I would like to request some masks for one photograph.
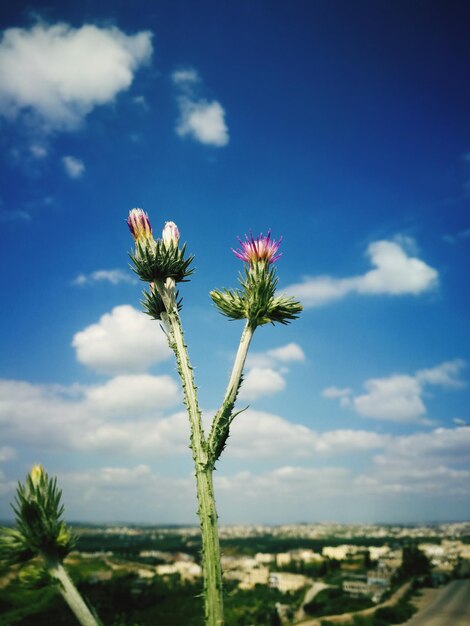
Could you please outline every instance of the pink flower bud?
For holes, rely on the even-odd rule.
[[[178,228],[174,222],[170,221],[165,223],[165,226],[162,232],[162,236],[163,242],[166,248],[170,248],[172,246],[177,247],[180,236]]]
[[[139,208],[135,208],[130,211],[127,223],[135,242],[143,243],[152,239],[153,241],[152,230],[148,216],[146,212]]]

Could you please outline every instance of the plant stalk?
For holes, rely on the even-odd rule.
[[[243,370],[248,352],[255,329],[249,321],[247,321],[242,332],[239,345],[231,374],[226,390],[224,399],[220,408],[214,418],[208,440],[208,448],[214,456],[213,460],[214,464],[221,452],[226,440],[231,422],[233,418],[233,409],[241,383]]]
[[[197,487],[198,509],[202,539],[202,557],[204,580],[205,626],[224,626],[222,573],[220,561],[220,549],[217,524],[217,515],[213,487],[213,464],[208,462],[207,446],[202,425],[201,414],[198,404],[196,389],[193,372],[184,338],[181,322],[175,302],[166,284],[157,283],[157,287],[164,302],[167,314],[163,320],[168,333],[169,343],[175,354],[177,363],[178,372],[182,381],[185,402],[188,412],[191,430],[191,446],[195,468],[195,472]]]
[[[46,559],[47,569],[52,578],[59,582],[59,589],[64,599],[82,626],[101,626],[99,622],[93,615],[75,586],[62,564],[59,560]]]

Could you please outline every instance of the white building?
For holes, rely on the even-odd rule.
[[[300,589],[306,586],[308,582],[308,579],[302,575],[285,572],[274,572],[269,575],[269,586],[277,589],[283,593]]]

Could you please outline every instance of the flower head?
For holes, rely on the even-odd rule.
[[[269,230],[266,236],[261,233],[258,237],[254,238],[251,232],[249,237],[245,235],[246,242],[238,238],[242,248],[235,250],[232,249],[236,257],[246,262],[251,266],[261,263],[272,264],[282,255],[277,253],[283,237],[278,241],[272,240]]]
[[[31,482],[34,486],[34,487],[38,487],[40,484],[42,479],[45,475],[45,472],[43,467],[39,463],[32,468],[29,475]]]
[[[178,228],[174,222],[170,221],[165,223],[164,228],[162,232],[162,239],[164,244],[166,248],[170,248],[172,246],[177,247],[180,235]]]
[[[153,240],[152,230],[148,216],[146,212],[139,208],[135,208],[130,211],[127,221],[129,229],[136,243],[144,243]]]

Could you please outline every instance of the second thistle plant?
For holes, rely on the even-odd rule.
[[[100,623],[86,604],[71,580],[63,565],[63,560],[75,545],[76,537],[61,519],[64,511],[61,501],[61,494],[55,478],[51,479],[40,464],[32,468],[24,484],[19,483],[13,508],[16,519],[16,528],[0,528],[0,560],[10,563],[25,564],[35,557],[39,557],[50,580],[58,585],[58,589],[82,626],[100,626]]]

